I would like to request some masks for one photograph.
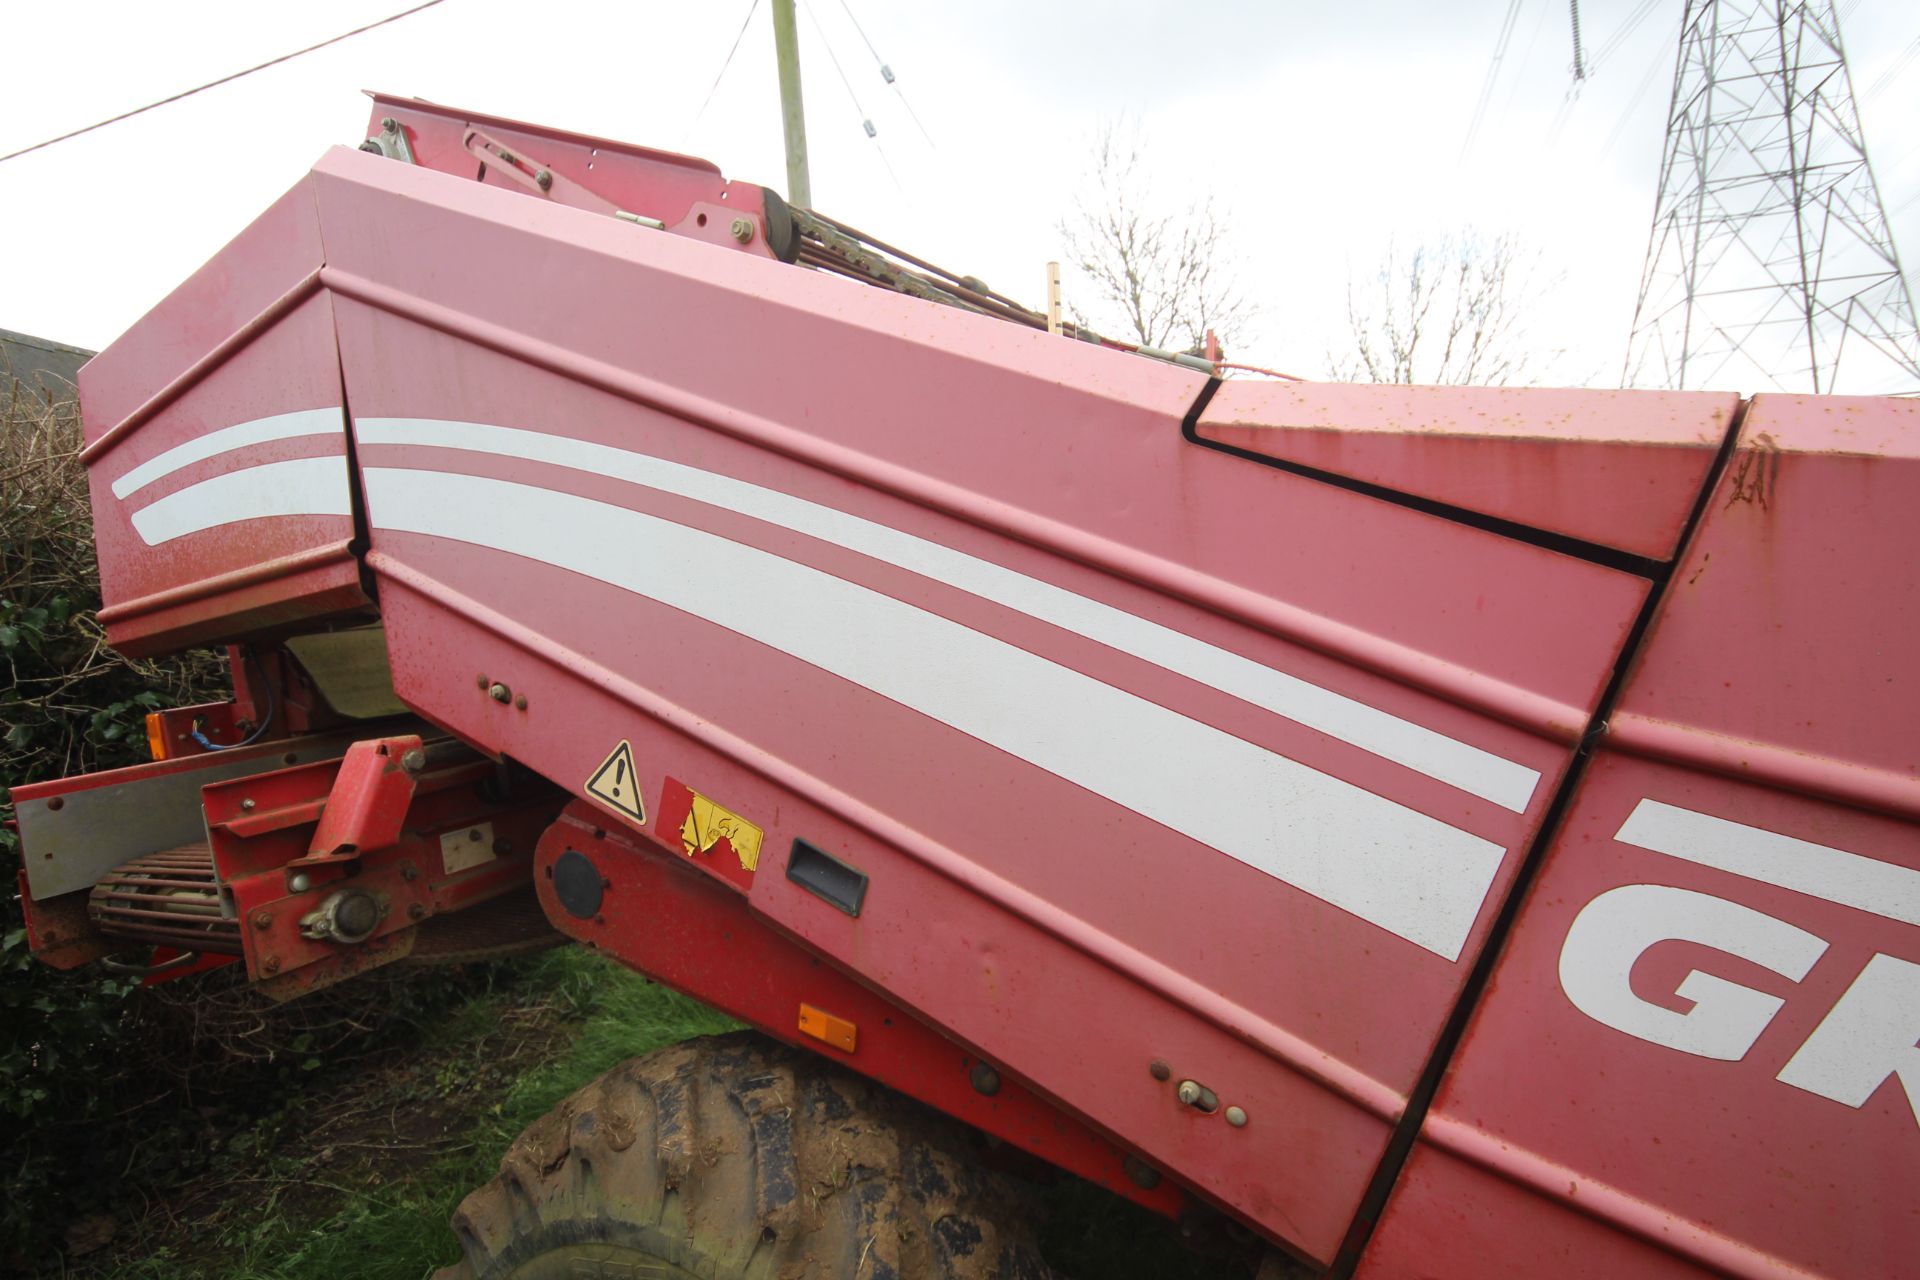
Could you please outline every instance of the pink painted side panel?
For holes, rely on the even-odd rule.
[[[1482,1260],[1481,1274],[1522,1274],[1543,1241],[1585,1238],[1588,1217],[1709,1268],[1749,1277],[1898,1275],[1919,1246],[1920,1119],[1897,1078],[1889,1078],[1856,1108],[1781,1081],[1780,1073],[1877,954],[1920,965],[1920,928],[1615,839],[1641,800],[1652,800],[1920,872],[1920,834],[1911,823],[1609,752],[1591,768],[1577,804],[1536,883],[1424,1130],[1422,1142],[1448,1157],[1417,1164],[1404,1178],[1373,1246],[1385,1259],[1405,1256],[1410,1238],[1431,1238],[1454,1218],[1447,1193],[1454,1180],[1508,1183],[1500,1198],[1511,1207],[1497,1232],[1511,1247]],[[1603,894],[1630,885],[1669,886],[1763,914],[1827,943],[1809,972],[1797,981],[1698,941],[1658,941],[1630,971],[1634,997],[1683,1014],[1696,1006],[1676,989],[1696,970],[1781,1003],[1741,1058],[1719,1061],[1642,1039],[1597,1020],[1571,1003],[1564,974],[1569,931],[1578,915]],[[1422,1168],[1443,1175],[1441,1190],[1414,1191]]]
[[[1913,573],[1913,554],[1920,545],[1920,402],[1866,398],[1761,396],[1748,411],[1740,449],[1718,489],[1615,721],[1624,741],[1692,752],[1706,763],[1791,785],[1809,785],[1805,770],[1817,769],[1816,787],[1920,820],[1920,677],[1914,658],[1920,629],[1920,576]]]
[[[605,747],[580,725],[606,725],[631,739],[651,818],[657,819],[665,777],[688,778],[767,831],[752,902],[815,944],[838,942],[848,967],[1021,1080],[1145,1155],[1155,1166],[1318,1258],[1330,1258],[1387,1135],[1387,1122],[1359,1105],[1332,1104],[1320,1083],[1276,1065],[1270,1053],[1060,935],[1073,922],[1044,908],[1025,917],[969,884],[947,879],[901,848],[901,825],[704,720],[697,709],[648,687],[645,668],[625,675],[550,642],[515,617],[500,616],[413,571],[410,563],[437,550],[423,541],[392,538],[393,560],[376,552],[385,620],[393,635],[396,680],[404,690],[430,690],[433,713],[457,734],[541,764],[576,787],[599,763]],[[866,908],[856,922],[786,881],[781,866],[795,837],[818,843],[873,877]],[[1207,1078],[1257,1118],[1243,1131],[1180,1106],[1146,1068],[1155,1056]],[[530,694],[526,712],[493,702],[474,688],[454,699],[439,692],[471,666]],[[627,602],[595,597],[586,606],[628,628],[661,620],[634,614]],[[527,591],[527,608],[580,608],[560,582]],[[985,780],[959,779],[956,788],[991,793]],[[736,654],[722,651],[714,665],[737,670]],[[650,830],[671,847],[680,833]]]
[[[78,380],[85,417],[85,440],[91,445],[321,267],[323,255],[311,179],[305,177],[224,248],[84,367]]]
[[[449,309],[537,363],[548,345],[599,366],[635,391],[709,418],[722,433],[750,436],[786,455],[1086,561],[1416,683],[1425,683],[1543,733],[1570,739],[1582,729],[1643,592],[1639,580],[1191,446],[1178,438],[1178,423],[1204,383],[1200,376],[809,272],[786,270],[577,210],[549,207],[439,175],[336,149],[317,169],[333,287],[353,294],[357,281]],[[988,419],[980,405],[1019,405],[1017,419]],[[1517,584],[1551,579],[1546,598]],[[607,273],[619,273],[629,292],[606,287]]]
[[[149,653],[226,640],[363,607],[358,562],[347,547],[353,535],[343,410],[331,299],[316,291],[158,406],[145,411],[134,430],[96,439],[86,455],[103,594],[101,617],[111,642],[129,653]],[[187,502],[193,516],[218,517],[219,498],[188,491],[246,468],[301,459],[338,459],[328,476],[327,512],[305,511],[210,527],[175,537],[137,529],[134,520],[160,503]],[[327,432],[257,442],[189,462],[131,490],[117,493],[114,486],[169,451],[224,428],[312,410],[333,417]],[[113,346],[93,363],[113,357],[115,367],[131,367],[144,347],[137,335]],[[115,396],[83,382],[82,401],[91,424]],[[279,260],[268,253],[261,261],[264,275]]]
[[[1587,1240],[1601,1223],[1672,1255],[1673,1262],[1727,1275],[1864,1277],[1910,1274],[1920,1240],[1920,954],[1920,806],[1915,803],[1920,714],[1911,643],[1920,611],[1909,555],[1920,534],[1920,406],[1895,401],[1759,399],[1746,415],[1742,440],[1683,559],[1603,744],[1519,917],[1369,1254],[1377,1275],[1527,1274],[1546,1250]],[[1461,1206],[1484,1206],[1492,1224],[1479,1259],[1415,1267],[1425,1248],[1460,1229]],[[1637,929],[1645,934],[1615,953],[1605,941]]]
[[[397,689],[416,709],[579,790],[617,740],[628,739],[649,787],[674,777],[747,813],[769,833],[751,898],[761,912],[1185,1182],[1311,1257],[1332,1257],[1640,603],[1641,580],[1193,446],[1179,429],[1201,381],[1174,369],[349,153],[334,153],[318,172],[332,293]],[[1110,798],[737,630],[540,559],[419,532],[379,495],[412,475],[502,484],[701,531],[774,562],[815,570],[1006,644],[1490,843],[1500,851],[1457,959],[1433,952]],[[395,419],[593,446],[726,479],[917,538],[1215,646],[1533,771],[1539,778],[1508,808],[1039,617],[714,498],[462,444],[395,439]],[[795,836],[828,846],[871,876],[871,908],[852,920],[788,883],[781,871]],[[1181,1107],[1146,1068],[1160,1057],[1255,1117],[1245,1130]],[[611,541],[595,550],[606,575],[647,550]],[[484,696],[481,675],[528,697],[525,710]],[[1258,823],[1316,820],[1273,808]],[[1151,763],[1155,742],[1115,746]],[[715,579],[716,602],[747,588]]]
[[[1423,1145],[1415,1151],[1402,1174],[1402,1188],[1388,1205],[1379,1234],[1356,1273],[1357,1280],[1487,1280],[1492,1276],[1544,1280],[1702,1280],[1720,1273],[1683,1260],[1595,1219],[1570,1212],[1542,1220],[1542,1203],[1527,1191],[1472,1164]]]
[[[1200,437],[1293,463],[1648,558],[1669,560],[1739,404],[1732,394],[1282,383],[1237,380],[1226,383],[1208,405],[1196,429]]]
[[[286,412],[344,410],[367,503],[365,535],[400,696],[449,730],[581,793],[616,743],[630,742],[657,841],[661,791],[672,777],[765,829],[747,900],[763,918],[1175,1178],[1311,1260],[1336,1255],[1592,717],[1648,589],[1643,578],[1190,442],[1180,424],[1204,385],[1197,375],[443,174],[341,150],[164,306],[213,320],[143,325],[96,364],[89,456],[115,640],[157,647],[216,628],[295,623],[361,603],[349,516],[267,515],[152,542],[132,522],[148,505],[266,465],[348,457],[344,434],[287,435],[182,466],[122,500],[112,482],[181,443]],[[1874,972],[1880,1021],[1920,1014],[1898,1002],[1920,961],[1911,644],[1920,605],[1901,557],[1918,543],[1914,405],[1761,400],[1689,546],[1677,543],[1733,407],[1726,397],[1233,386],[1220,390],[1205,431],[1331,472],[1658,560],[1685,554],[1621,704],[1542,864],[1362,1264],[1364,1275],[1894,1275],[1920,1248],[1912,1066],[1849,1101],[1788,1067]],[[1690,936],[1658,936],[1609,976],[1606,946],[1665,919],[1652,907],[1567,948],[1584,912],[1635,885],[1801,948],[1809,963],[1792,974]],[[796,838],[821,846],[869,876],[861,913],[840,912],[785,876]],[[1767,874],[1624,831],[1650,805],[1760,849]],[[1526,780],[1519,789],[1457,779],[1365,740],[1376,720]],[[1457,840],[1482,855],[1454,938],[1419,940],[1471,876],[1406,892]],[[947,648],[887,649],[857,677],[832,665],[875,635],[936,635]],[[1734,1019],[1753,1033],[1737,1052],[1688,1052],[1678,1031]],[[1398,866],[1340,904],[1314,874],[1349,865]],[[1242,1129],[1173,1098],[1187,1077],[1248,1112]],[[660,587],[664,548],[739,571]],[[1245,671],[1297,682],[1290,712],[1229,687]],[[1136,732],[1072,738],[1094,701]],[[1185,745],[1259,768],[1195,776]],[[1312,868],[1287,857],[1351,817]],[[1901,1052],[1868,1036],[1849,1061]],[[1623,1031],[1633,1009],[1668,1033]]]

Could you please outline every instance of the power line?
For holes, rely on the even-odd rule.
[[[878,132],[874,124],[861,105],[850,81],[838,60],[834,49],[811,6],[802,0],[801,6],[806,12],[843,86],[862,121],[862,126],[868,138],[874,142],[876,151],[897,189],[904,191],[878,139]]]
[[[1531,65],[1535,51],[1552,15],[1552,8],[1548,5],[1540,5],[1539,15],[1529,37],[1529,41],[1523,52],[1519,65],[1523,67]],[[1506,98],[1502,102],[1499,114],[1503,120],[1512,116],[1525,81],[1525,76],[1516,76],[1511,80]]]
[[[1891,85],[1920,51],[1920,37],[1917,37],[1907,48],[1874,82],[1867,90],[1864,99],[1871,99]]]
[[[1587,62],[1589,75],[1595,71],[1617,51],[1658,5],[1661,0],[1643,0],[1616,32],[1606,40]]]
[[[757,10],[758,0],[750,0],[749,7],[734,41],[727,54],[720,69],[695,115],[682,136],[683,140],[690,135],[703,117],[738,50]]]
[[[317,43],[134,109],[4,155],[0,155],[0,163],[37,151],[242,78],[395,22],[440,4],[444,0],[426,0],[421,4]]]
[[[1513,32],[1523,0],[1509,0],[1509,5],[1499,33],[1486,76],[1461,153],[1462,160],[1470,152],[1478,133],[1497,80],[1498,74]]]
[[[878,53],[872,42],[867,36],[850,7],[847,0],[840,0],[841,6],[875,60],[881,67],[885,77],[887,65]]]
[[[862,125],[869,138],[877,139],[877,130],[859,101],[857,95],[837,58],[836,54],[811,6],[803,3],[804,8],[842,84],[862,121]]]
[[[875,60],[884,81],[893,88],[906,110],[929,145],[937,149],[937,145],[911,105],[890,66],[880,55],[852,10],[847,0],[840,0],[841,7]]]
[[[1648,66],[1627,105],[1620,115],[1598,154],[1598,159],[1605,159],[1623,135],[1645,95],[1651,87],[1658,73],[1664,65],[1664,59],[1656,57]],[[1663,46],[1678,38],[1678,29],[1673,36],[1663,40]]]

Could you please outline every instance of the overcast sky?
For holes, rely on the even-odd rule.
[[[1519,235],[1539,252],[1543,277],[1559,281],[1531,312],[1534,345],[1563,351],[1550,380],[1611,385],[1619,378],[1646,240],[1679,23],[1681,0],[1661,0],[1628,32],[1640,0],[1590,0],[1581,8],[1593,73],[1572,103],[1567,5],[1525,0],[1479,131],[1463,154],[1508,0],[1323,4],[996,1],[847,0],[899,83],[889,89],[840,0],[803,0],[800,24],[815,204],[826,212],[1023,299],[1042,300],[1045,261],[1062,256],[1056,224],[1084,180],[1085,140],[1105,117],[1136,117],[1162,192],[1211,191],[1227,214],[1264,316],[1239,357],[1316,377],[1346,344],[1346,281],[1372,272],[1390,238],[1407,245],[1465,225]],[[0,326],[89,347],[102,347],[298,179],[326,147],[363,137],[368,87],[689,152],[714,160],[730,177],[785,187],[768,8],[763,0],[710,106],[698,112],[747,11],[748,0],[669,4],[642,0],[447,0],[436,8],[305,58],[0,166]],[[0,2],[0,154],[404,9],[407,0],[345,0],[299,5],[240,0]],[[1920,245],[1920,7],[1909,0],[1841,0],[1842,25],[1871,155],[1910,279]],[[829,53],[880,132],[869,141]]]

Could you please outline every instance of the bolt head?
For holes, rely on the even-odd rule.
[[[524,694],[516,696],[514,704],[517,710],[527,710],[528,700]]]
[[[1195,1104],[1201,1096],[1200,1086],[1191,1079],[1180,1083],[1176,1091],[1176,1096],[1181,1103],[1190,1106]]]
[[[243,798],[240,803],[240,809],[244,812],[252,812],[256,807],[256,801],[251,798]]]
[[[404,753],[401,760],[402,769],[411,774],[417,774],[424,770],[427,762],[426,752],[421,748],[413,748]]]
[[[1225,1110],[1225,1118],[1229,1125],[1238,1128],[1246,1127],[1248,1121],[1248,1116],[1242,1108],[1236,1105],[1230,1105]]]
[[[1170,1077],[1170,1065],[1163,1060],[1155,1059],[1150,1063],[1149,1070],[1152,1077],[1159,1081],[1167,1081]]]
[[[508,687],[503,683],[495,682],[488,689],[489,696],[496,702],[504,704],[510,701],[512,695]]]
[[[334,909],[334,919],[337,931],[344,938],[358,941],[368,935],[377,927],[382,913],[379,905],[372,895],[363,891],[352,891],[344,896]]]
[[[409,918],[416,921],[423,919],[427,913],[425,906],[421,903],[415,902],[409,906],[408,911]]]
[[[971,1068],[970,1075],[971,1084],[976,1091],[984,1096],[993,1096],[999,1092],[1001,1085],[1001,1079],[996,1069],[984,1062],[978,1062]]]
[[[264,931],[271,927],[273,918],[271,913],[263,910],[255,913],[252,919],[255,929]]]
[[[262,972],[269,975],[275,974],[281,969],[281,962],[278,956],[268,956],[263,961],[261,966]]]
[[[311,878],[307,872],[296,872],[288,881],[289,892],[298,893],[307,891],[311,886]]]
[[[1124,1159],[1123,1168],[1127,1177],[1137,1186],[1147,1190],[1155,1188],[1161,1180],[1161,1174],[1137,1157],[1129,1155]]]
[[[754,234],[754,225],[750,219],[745,217],[735,217],[730,224],[730,234],[740,243],[745,244],[752,241]]]
[[[542,191],[550,190],[553,183],[553,175],[549,170],[543,169],[536,172],[535,181]]]
[[[384,117],[381,121],[381,125],[382,129],[390,132],[398,129],[398,124],[395,118],[389,117]]]

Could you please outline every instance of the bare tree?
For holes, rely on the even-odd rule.
[[[1208,194],[1182,204],[1163,201],[1142,157],[1138,127],[1123,120],[1103,122],[1094,137],[1086,178],[1072,214],[1058,224],[1068,259],[1091,298],[1089,305],[1070,304],[1076,322],[1157,348],[1200,351],[1211,328],[1224,346],[1240,336],[1257,309],[1241,288],[1242,264],[1229,248],[1230,227]]]
[[[1377,297],[1370,303],[1357,294],[1350,277],[1347,302],[1353,349],[1345,358],[1329,353],[1329,371],[1337,380],[1388,383],[1503,385],[1526,382],[1538,364],[1550,364],[1560,353],[1529,347],[1524,330],[1525,313],[1537,296],[1534,256],[1524,252],[1511,233],[1489,238],[1469,230],[1420,245],[1403,257],[1391,243],[1376,275]]]

